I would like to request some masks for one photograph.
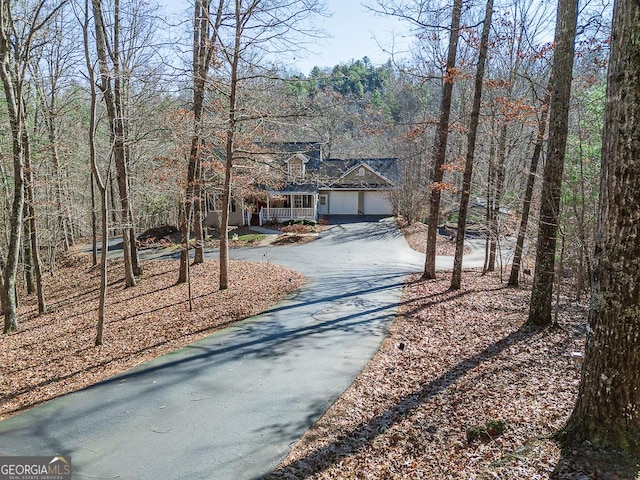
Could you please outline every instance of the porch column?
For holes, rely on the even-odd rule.
[[[292,219],[294,218],[293,214],[294,204],[294,195],[290,194],[290,218]]]

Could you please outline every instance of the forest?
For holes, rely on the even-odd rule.
[[[0,0],[0,161],[2,192],[0,199],[0,287],[4,325],[1,344],[22,331],[23,306],[33,304],[40,316],[62,308],[65,285],[84,284],[80,270],[96,273],[90,282],[97,292],[90,347],[99,348],[110,334],[108,324],[115,313],[109,302],[110,289],[118,283],[117,302],[124,302],[130,291],[155,288],[147,275],[163,271],[192,303],[192,277],[197,278],[195,288],[236,295],[247,273],[230,261],[229,214],[234,196],[257,199],[286,181],[286,173],[270,167],[268,145],[284,142],[319,142],[326,158],[398,158],[401,179],[389,198],[404,227],[424,226],[425,270],[415,282],[437,281],[422,287],[435,296],[479,286],[485,274],[498,282],[503,296],[522,306],[527,325],[548,330],[551,341],[564,330],[573,332],[578,318],[589,322],[586,351],[579,355],[579,393],[569,399],[556,430],[567,444],[586,442],[639,458],[640,452],[640,406],[639,227],[640,95],[633,83],[640,80],[640,9],[634,0],[541,2],[525,0],[376,0],[365,2],[370,11],[402,20],[412,41],[410,49],[376,65],[368,57],[300,73],[286,59],[324,33],[314,30],[315,18],[329,15],[323,1],[245,0],[193,0],[181,15],[168,16],[162,6],[146,0]],[[140,233],[168,225],[179,231],[180,260],[172,270],[139,259]],[[210,233],[202,222],[208,207],[205,198],[214,194],[220,201],[219,258],[213,271],[201,270]],[[485,261],[480,273],[462,270],[465,233],[485,239]],[[435,271],[438,230],[455,237],[453,275]],[[277,293],[285,296],[304,282],[298,275],[270,269],[260,276],[291,284]],[[122,260],[110,260],[105,244],[120,241]],[[250,315],[229,298],[229,315]],[[266,295],[255,303],[263,308],[278,298]],[[503,265],[503,251],[513,251],[510,261]],[[72,277],[61,271],[79,265]],[[80,248],[88,254],[77,260]]]

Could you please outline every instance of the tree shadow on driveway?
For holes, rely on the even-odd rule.
[[[522,327],[483,349],[478,353],[463,360],[444,373],[403,398],[390,408],[382,412],[341,437],[337,440],[314,451],[289,465],[278,467],[264,478],[270,480],[286,478],[306,478],[322,472],[346,456],[357,453],[367,445],[373,443],[379,435],[405,419],[423,404],[443,393],[449,387],[484,362],[489,361],[516,344],[525,341],[540,332],[539,328],[523,325]],[[340,451],[340,455],[335,454]]]

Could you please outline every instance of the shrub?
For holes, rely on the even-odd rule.
[[[315,232],[315,227],[311,225],[297,224],[291,224],[284,227],[280,230],[284,233],[301,234],[311,233]]]
[[[318,223],[314,220],[308,219],[291,219],[286,221],[283,225],[287,226],[294,225],[303,225],[314,226]]]

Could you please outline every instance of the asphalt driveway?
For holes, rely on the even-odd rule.
[[[340,223],[332,226],[316,241],[302,245],[231,250],[232,258],[277,263],[305,273],[309,282],[291,297],[270,310],[173,353],[154,360],[110,380],[50,402],[0,423],[0,455],[71,455],[75,478],[166,479],[258,479],[276,466],[306,429],[340,396],[374,354],[396,312],[406,274],[422,271],[424,256],[410,249],[392,219],[359,223]]]

